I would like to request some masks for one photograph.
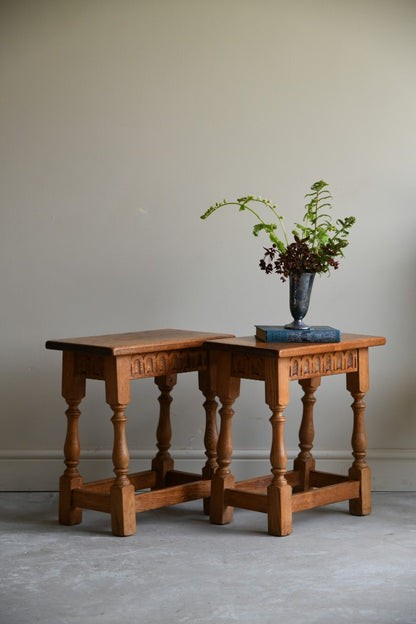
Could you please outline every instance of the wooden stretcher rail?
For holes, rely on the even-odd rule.
[[[173,505],[210,496],[211,481],[207,480],[201,480],[195,482],[171,487],[150,492],[139,493],[135,495],[135,508],[136,512],[146,511],[166,506]]]
[[[336,484],[305,492],[296,493],[292,495],[292,513],[342,501],[358,498],[360,494],[360,483],[357,481],[348,481],[340,484]]]

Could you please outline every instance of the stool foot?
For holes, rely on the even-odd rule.
[[[370,514],[372,510],[371,493],[371,471],[368,465],[364,468],[358,469],[351,467],[349,471],[349,478],[359,480],[360,482],[360,497],[349,501],[349,511],[351,515],[362,516]]]
[[[81,476],[73,477],[68,477],[64,475],[60,477],[59,493],[59,523],[68,526],[82,523],[82,508],[72,506],[72,489],[79,488],[82,486],[83,480]]]
[[[267,490],[268,512],[268,534],[275,536],[284,536],[292,533],[292,490],[291,486],[287,485],[280,487],[270,485]]]
[[[151,466],[152,470],[156,472],[156,482],[155,486],[150,489],[154,490],[163,489],[166,485],[166,477],[167,473],[174,470],[174,460],[170,457],[155,457],[152,461]]]
[[[210,480],[211,482],[212,487],[213,471],[210,467],[206,465],[202,470],[202,479],[205,480]],[[208,497],[203,499],[203,513],[208,516],[210,516],[211,497]]]
[[[211,498],[209,497],[203,499],[203,514],[209,517],[210,516],[210,512]]]
[[[112,531],[113,535],[123,537],[132,535],[136,533],[135,495],[134,485],[130,484],[123,487],[112,485],[110,492],[111,519]]]
[[[235,483],[235,477],[231,475],[224,477],[217,477],[215,474],[211,482],[210,516],[210,523],[215,524],[224,525],[232,522],[233,518],[233,507],[225,505],[225,490],[228,488],[233,488]]]

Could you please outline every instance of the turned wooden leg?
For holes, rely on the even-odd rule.
[[[284,438],[284,426],[286,419],[283,412],[289,400],[289,379],[287,363],[284,359],[267,361],[265,367],[265,377],[266,401],[272,412],[270,420],[272,427],[272,441],[270,459],[273,479],[267,490],[268,504],[268,531],[269,535],[282,536],[292,533],[292,506],[291,502],[292,490],[286,479],[287,465],[287,455]]]
[[[358,372],[347,374],[347,388],[350,392],[354,400],[352,407],[354,418],[353,430],[351,443],[352,445],[354,460],[349,472],[349,479],[356,479],[360,481],[360,497],[349,501],[349,510],[352,515],[367,515],[371,513],[371,471],[365,459],[366,455],[367,441],[364,422],[365,403],[363,399],[369,387],[368,358],[368,349],[360,349],[358,355],[359,366]]]
[[[152,489],[159,489],[165,486],[166,472],[173,470],[174,463],[169,451],[171,441],[172,433],[170,418],[170,406],[172,399],[170,393],[177,381],[177,374],[156,377],[154,381],[158,387],[161,393],[158,399],[160,406],[158,427],[156,432],[158,452],[152,462],[152,470],[156,471],[156,486]]]
[[[110,490],[110,499],[112,523],[112,530],[114,535],[123,536],[134,534],[136,531],[134,487],[130,482],[128,478],[129,466],[129,455],[125,431],[125,427],[127,420],[125,414],[126,404],[112,404],[111,407],[114,413],[112,420],[114,431],[114,441],[112,458],[116,477],[114,482]]]
[[[232,451],[232,444],[231,425],[234,412],[232,405],[235,399],[226,398],[220,399],[222,406],[219,412],[221,420],[220,431],[218,442],[218,467],[212,479],[210,509],[210,522],[217,524],[226,524],[232,521],[233,513],[233,508],[229,506],[225,506],[224,499],[224,489],[233,487],[235,483],[235,479],[231,472],[230,468]]]
[[[221,422],[217,450],[218,455],[217,459],[218,463],[218,467],[212,479],[210,509],[210,522],[216,524],[226,524],[232,521],[233,513],[233,507],[225,505],[224,493],[227,488],[232,488],[235,483],[235,479],[231,472],[230,468],[232,451],[232,442],[231,425],[234,412],[232,406],[235,400],[239,395],[240,383],[240,379],[230,377],[231,363],[231,354],[218,352],[214,356],[218,356],[217,389],[218,396],[222,406],[219,412]]]
[[[303,389],[305,395],[302,397],[303,407],[303,412],[302,419],[299,431],[299,443],[300,453],[294,461],[294,470],[299,471],[301,484],[293,490],[295,491],[306,491],[309,487],[309,477],[310,471],[315,469],[315,461],[311,453],[313,446],[314,434],[313,411],[314,405],[316,401],[314,394],[316,390],[319,386],[321,381],[320,377],[316,377],[311,379],[299,380],[299,383]]]
[[[210,370],[199,371],[199,388],[206,399],[203,404],[206,418],[205,425],[205,433],[204,437],[205,453],[207,460],[202,470],[202,479],[211,480],[217,468],[217,449],[218,437],[217,414],[217,405],[215,390],[211,381]],[[210,497],[203,500],[203,508],[206,515],[210,514]]]
[[[112,456],[115,476],[115,480],[110,490],[110,502],[112,531],[115,536],[126,536],[134,534],[136,530],[135,503],[135,490],[128,477],[129,467],[129,454],[125,430],[127,419],[124,412],[130,400],[130,365],[129,358],[111,358],[106,359],[105,364],[106,398],[107,402],[113,411],[112,421],[114,430],[113,452]]]
[[[72,490],[82,486],[83,481],[78,469],[80,446],[78,430],[78,422],[81,413],[78,406],[85,395],[85,376],[75,374],[75,354],[70,352],[63,352],[62,394],[69,406],[66,412],[67,420],[67,429],[64,447],[64,453],[66,469],[60,479],[59,489],[60,493],[59,500],[59,523],[66,525],[80,524],[82,520],[82,509],[72,506]]]

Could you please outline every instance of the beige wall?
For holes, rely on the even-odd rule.
[[[415,352],[414,348],[415,268],[416,2],[401,0],[299,0],[292,2],[265,0],[114,0],[92,1],[4,0],[0,3],[1,261],[1,397],[0,482],[1,488],[56,488],[65,424],[64,403],[60,397],[60,354],[44,350],[45,339],[166,327],[253,334],[254,323],[277,324],[289,320],[288,287],[256,268],[265,240],[251,238],[249,215],[223,211],[203,223],[198,216],[216,200],[253,193],[274,199],[289,224],[301,218],[305,192],[320,177],[331,183],[336,216],[355,214],[358,220],[340,270],[316,281],[308,321],[354,332],[386,335],[389,345],[371,352],[371,388],[367,398],[368,439],[375,489],[416,489]],[[350,462],[351,402],[342,378],[330,378],[322,383],[316,426],[316,453],[325,463],[346,466]],[[234,435],[238,473],[267,467],[270,430],[261,384],[246,381],[242,389]],[[111,472],[112,430],[101,384],[91,381],[81,426],[86,476]],[[174,443],[181,464],[194,465],[203,447],[202,413],[194,374],[181,377],[173,403]],[[135,383],[128,428],[133,465],[141,465],[153,453],[157,391],[151,380]],[[297,444],[299,390],[294,385],[287,426],[287,445],[292,456]]]

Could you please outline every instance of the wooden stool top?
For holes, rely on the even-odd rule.
[[[223,339],[215,339],[207,345],[207,349],[222,350],[236,352],[254,353],[258,356],[267,356],[280,358],[340,351],[361,348],[384,345],[386,341],[384,337],[355,334],[348,334],[342,333],[340,343],[288,343],[266,342],[258,340],[255,336],[239,337],[227,337]]]
[[[153,330],[115,334],[52,340],[48,340],[45,345],[47,349],[77,352],[91,353],[99,355],[109,355],[114,356],[162,351],[167,349],[171,350],[201,347],[205,341],[232,337],[232,334],[223,334],[185,330],[168,329]]]

